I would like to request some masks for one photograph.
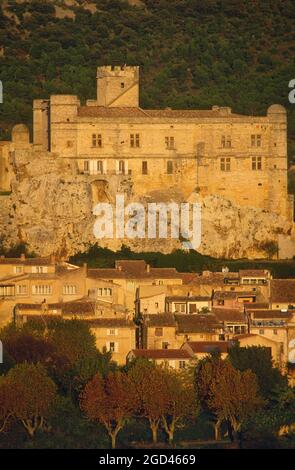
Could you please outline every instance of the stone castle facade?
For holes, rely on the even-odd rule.
[[[247,116],[233,113],[229,107],[212,106],[212,110],[152,110],[139,108],[139,67],[118,67],[106,66],[97,68],[97,100],[87,100],[86,106],[81,104],[76,95],[53,95],[47,100],[35,100],[33,115],[33,143],[30,143],[28,130],[22,125],[15,126],[12,133],[12,142],[0,145],[0,190],[9,191],[11,184],[15,187],[15,175],[22,165],[35,159],[42,168],[41,158],[47,164],[73,181],[82,180],[91,191],[90,206],[101,201],[114,201],[114,194],[124,192],[131,200],[163,202],[169,200],[179,202],[200,200],[205,208],[203,233],[206,239],[201,250],[209,254],[231,256],[257,256],[264,240],[277,242],[290,257],[293,249],[293,198],[287,192],[287,122],[285,109],[279,105],[271,105],[264,116]],[[222,227],[225,218],[232,219],[227,229],[242,233],[245,215],[260,222],[261,228],[252,230],[253,243],[243,251],[243,242],[237,235],[226,234],[226,227]],[[220,253],[209,248],[215,240],[227,247]],[[219,238],[211,235],[217,222]],[[242,250],[234,253],[234,245],[242,246]],[[205,212],[211,203],[212,209],[210,214]],[[264,230],[264,234],[255,236],[259,230]],[[250,239],[245,231],[243,239]],[[219,221],[213,221],[214,213]]]

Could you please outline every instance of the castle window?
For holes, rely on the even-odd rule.
[[[48,285],[44,285],[40,284],[41,285],[33,285],[32,288],[32,294],[39,295],[51,295],[52,293],[52,286]]]
[[[252,170],[261,170],[262,168],[262,158],[260,157],[252,157]]]
[[[231,161],[230,157],[222,157],[220,161],[220,167],[221,171],[230,171],[231,169]]]
[[[251,147],[261,147],[262,141],[262,136],[259,134],[254,134],[256,135],[251,135]]]
[[[118,173],[121,174],[125,174],[125,162],[122,160],[119,161],[118,169]]]
[[[140,136],[137,132],[137,134],[130,134],[130,147],[134,148],[137,147],[137,148],[140,147]]]
[[[172,161],[168,161],[167,164],[167,174],[172,174],[173,172],[173,163]]]
[[[92,134],[92,147],[101,148],[102,146],[102,135],[100,134]]]
[[[75,295],[76,293],[76,286],[74,285],[64,285],[63,288],[63,294],[66,295]]]
[[[15,266],[14,268],[14,272],[17,274],[19,274],[23,272],[23,266]]]
[[[163,328],[159,327],[157,328],[155,328],[155,336],[163,336]]]
[[[84,172],[88,172],[89,170],[89,162],[90,161],[86,160],[84,162]]]
[[[144,175],[148,174],[148,166],[147,161],[142,161],[142,174]]]
[[[124,82],[121,82],[121,87],[123,90],[125,86]]]
[[[168,137],[165,137],[165,143],[166,149],[170,149],[170,150],[175,148],[175,144],[174,137],[172,136]]]
[[[221,139],[221,147],[224,148],[231,148],[231,136],[227,136],[223,135]]]
[[[97,173],[99,174],[103,174],[103,161],[99,160],[97,162]]]
[[[16,285],[16,294],[19,295],[23,295],[27,293],[27,286],[25,285]]]

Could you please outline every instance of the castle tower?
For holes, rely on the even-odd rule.
[[[125,66],[103,66],[97,68],[97,99],[96,106],[113,107],[139,107],[139,66]]]

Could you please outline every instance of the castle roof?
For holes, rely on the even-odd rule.
[[[90,106],[80,106],[78,109],[78,117],[109,118],[133,118],[131,117],[140,118],[153,118],[176,119],[184,118],[185,119],[210,118],[242,117],[242,115],[225,112],[219,109],[205,110],[194,110],[162,109],[156,110],[146,109],[142,109],[138,107],[118,107]]]

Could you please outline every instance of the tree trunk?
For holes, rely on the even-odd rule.
[[[116,447],[116,441],[117,433],[112,433],[111,436],[111,445],[112,449],[115,449]]]
[[[214,423],[214,428],[215,440],[217,441],[221,440],[221,427],[222,421],[218,419],[216,423]]]
[[[151,424],[150,427],[151,427],[152,435],[152,440],[154,444],[157,443],[158,439],[158,424]]]

